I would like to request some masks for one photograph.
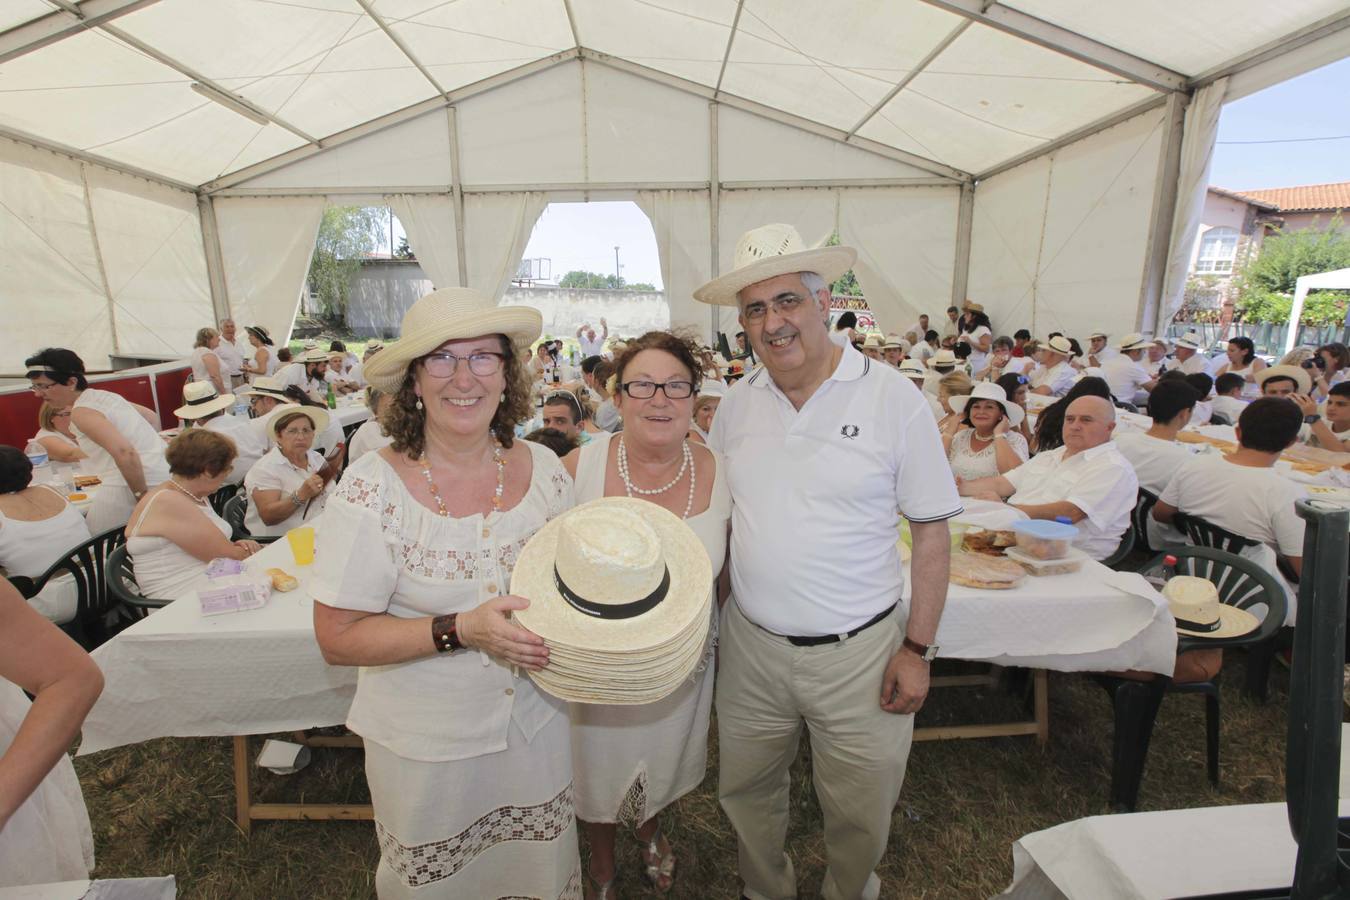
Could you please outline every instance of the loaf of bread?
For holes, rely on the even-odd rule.
[[[1016,562],[1003,558],[990,556],[980,553],[952,553],[950,561],[950,571],[949,580],[954,584],[983,589],[1005,590],[1015,587],[1023,578],[1025,573]]]
[[[287,592],[295,589],[300,585],[296,578],[280,568],[270,568],[266,570],[266,574],[270,576],[272,588],[279,592]]]

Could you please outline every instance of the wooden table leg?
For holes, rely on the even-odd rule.
[[[1047,746],[1049,737],[1048,688],[1048,672],[1043,669],[1036,669],[1034,673],[1034,702],[1035,720],[1037,727],[1036,735],[1038,745],[1042,747]]]
[[[236,820],[245,837],[251,833],[251,814],[249,758],[248,740],[247,736],[238,735],[233,737],[233,755],[236,809]]]

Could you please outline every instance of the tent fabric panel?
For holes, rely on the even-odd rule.
[[[711,278],[710,198],[706,193],[681,191],[647,191],[639,193],[636,202],[651,221],[659,255],[663,288],[670,311],[670,323],[673,328],[689,328],[708,338],[711,318],[710,307],[693,299],[693,291]]]
[[[1045,209],[1050,180],[1051,156],[1044,156],[981,182],[975,190],[967,296],[984,306],[997,334],[1009,333],[1023,327],[1030,329],[1034,336],[1043,339],[1049,330],[1035,315],[1034,294],[1037,260],[1042,238],[1041,220]]]
[[[0,32],[43,17],[55,11],[53,7],[44,0],[7,0],[5,6],[0,9]]]
[[[0,372],[23,372],[23,359],[45,346],[65,346],[79,354],[90,369],[107,368],[113,348],[107,301],[99,272],[80,164],[67,158],[13,142],[0,139],[0,234],[4,234],[4,251],[0,256],[0,317],[5,323],[6,340],[0,343]]]
[[[579,61],[538,73],[485,94],[472,97],[457,105],[457,114],[461,179],[464,185],[542,183],[574,183],[586,180],[583,141],[583,109]]]
[[[957,234],[960,187],[840,190],[839,195],[839,242],[856,247],[859,255],[853,270],[877,324],[884,331],[896,331],[915,321],[920,313],[927,313],[936,322],[950,302]]]
[[[241,326],[260,324],[267,328],[279,346],[289,339],[327,199],[323,197],[218,198],[213,201],[231,316]]]
[[[1271,3],[1266,0],[1188,0],[1184,4],[1169,0],[1135,0],[1127,4],[1091,3],[1066,3],[1061,0],[1004,0],[1006,5],[1188,75],[1196,75],[1268,43],[1277,36],[1293,32],[1345,9],[1344,0],[1301,0],[1297,3]]]
[[[1297,53],[1285,54],[1230,76],[1224,102],[1230,103],[1278,83],[1288,80],[1350,56],[1350,29],[1343,29],[1301,46]]]
[[[710,117],[708,100],[602,66],[585,66],[585,87],[588,175],[593,182],[635,182],[708,181],[710,165],[709,134]]]
[[[581,45],[597,51],[632,60],[645,66],[711,87],[716,84],[722,57],[735,14],[735,4],[724,0],[693,0],[617,3],[612,0],[570,0]]]
[[[411,249],[435,288],[455,287],[460,285],[454,199],[449,194],[387,195],[386,200],[403,226]]]
[[[523,253],[536,222],[548,203],[548,197],[542,192],[471,194],[465,197],[465,266],[464,281],[471,287],[495,297],[499,302],[519,268]]]
[[[197,329],[215,324],[197,203],[194,195],[91,166],[86,169],[91,210],[113,306],[120,353],[186,354],[192,346]]]
[[[932,177],[930,172],[854,147],[746,112],[725,106],[718,106],[719,178],[725,182],[775,180],[831,180],[849,178],[905,178]]]
[[[452,182],[448,112],[439,110],[314,155],[242,183],[239,188],[368,187],[446,187]]]

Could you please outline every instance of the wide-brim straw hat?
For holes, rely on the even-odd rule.
[[[1203,349],[1202,338],[1197,332],[1188,332],[1175,341],[1173,345],[1175,347],[1192,349],[1197,351]]]
[[[291,413],[300,413],[309,417],[314,427],[316,436],[327,429],[330,419],[328,411],[320,407],[292,403],[288,403],[277,406],[267,414],[263,421],[263,425],[269,444],[277,443],[277,436],[275,432],[276,422],[282,417]]]
[[[948,349],[943,349],[937,351],[929,360],[930,367],[943,366],[955,366],[959,361],[954,352]]]
[[[1155,342],[1151,339],[1146,338],[1140,333],[1131,333],[1122,337],[1117,343],[1117,349],[1124,351],[1129,351],[1139,349],[1146,349]]]
[[[400,340],[382,350],[365,364],[365,380],[384,392],[394,393],[402,386],[410,363],[449,341],[475,338],[487,335],[502,334],[521,352],[526,351],[542,332],[542,314],[534,307],[515,305],[499,306],[492,297],[472,288],[456,287],[433,291],[415,302],[403,317]]]
[[[885,346],[885,340],[882,335],[875,333],[870,333],[865,336],[864,343],[864,347],[868,349],[883,349]]]
[[[261,396],[293,403],[293,398],[288,397],[286,393],[286,384],[274,376],[258,376],[247,390],[240,391],[241,395]]]
[[[300,363],[302,364],[307,363],[328,362],[330,353],[317,347],[305,349],[300,355],[293,357],[292,362]]]
[[[252,334],[265,344],[271,345],[273,342],[269,332],[264,326],[258,325],[245,326],[245,330]]]
[[[1108,334],[1102,331],[1094,331],[1089,334],[1089,340],[1099,338],[1104,339],[1108,339]]]
[[[907,349],[907,344],[903,339],[896,335],[888,335],[882,344],[883,349]]]
[[[1049,339],[1041,344],[1042,349],[1049,349],[1054,352],[1059,353],[1068,357],[1073,357],[1074,353],[1072,345],[1069,340],[1061,335],[1058,335]]]
[[[783,275],[805,272],[817,273],[827,284],[836,280],[851,268],[858,254],[854,248],[840,245],[809,248],[793,226],[785,224],[769,224],[744,232],[735,246],[733,270],[697,288],[693,294],[695,299],[712,305],[737,306],[739,292],[750,285]]]
[[[928,371],[921,360],[914,359],[907,359],[902,361],[897,370],[908,377],[926,378]]]
[[[1309,394],[1312,388],[1312,379],[1306,370],[1300,366],[1284,365],[1269,366],[1254,375],[1257,384],[1263,387],[1267,381],[1273,378],[1286,378],[1294,380],[1298,387],[1298,392],[1302,394]]]
[[[991,382],[980,382],[975,385],[972,394],[953,397],[949,399],[949,403],[954,413],[959,414],[963,413],[969,401],[980,400],[988,400],[998,403],[1003,409],[1012,427],[1016,427],[1021,424],[1024,414],[1021,408],[1008,400],[1006,393],[1000,386]]]
[[[963,311],[984,313],[984,307],[980,304],[967,299],[963,304]]]
[[[685,681],[705,654],[711,624],[712,568],[701,540],[683,520],[651,502],[624,497],[607,497],[584,503],[550,521],[533,536],[521,552],[512,575],[511,592],[530,600],[530,606],[513,614],[516,622],[543,638],[551,656],[547,668],[529,674],[542,689],[566,701],[600,703],[647,703],[666,697]]]
[[[174,415],[180,419],[197,419],[234,406],[236,401],[233,394],[220,394],[210,382],[192,382],[185,385],[183,391],[184,405],[174,410]]]
[[[1221,603],[1216,586],[1206,579],[1192,576],[1173,576],[1164,586],[1162,593],[1167,599],[1179,633],[1204,638],[1224,638],[1242,636],[1257,630],[1261,623],[1256,616],[1246,610]]]

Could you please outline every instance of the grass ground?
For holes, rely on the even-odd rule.
[[[225,739],[161,739],[76,760],[94,828],[100,878],[175,873],[181,898],[372,898],[373,875],[378,855],[370,822],[257,823],[248,839],[234,826],[230,743]],[[890,846],[880,868],[884,898],[973,898],[994,896],[1011,882],[1011,843],[1026,833],[1072,819],[1107,812],[1112,725],[1106,694],[1082,676],[1051,674],[1051,743],[1042,751],[1030,737],[915,743],[902,796],[894,814]],[[1169,695],[1160,711],[1140,798],[1140,810],[1283,800],[1287,672],[1276,666],[1270,700],[1261,704],[1238,695],[1244,660],[1230,657],[1223,698],[1222,775],[1218,790],[1205,780],[1203,702],[1197,695]],[[681,861],[672,897],[683,898],[737,898],[736,841],[716,802],[715,745],[705,783],[662,817]],[[310,767],[293,777],[257,772],[256,795],[270,801],[365,802],[368,798],[357,750],[316,750]],[[816,896],[825,866],[819,809],[810,787],[805,747],[793,777],[792,826],[788,841],[804,897]],[[933,694],[919,724],[1006,719],[1022,715],[1021,700],[992,689],[948,688]],[[652,896],[640,878],[636,840],[620,841],[621,897]]]

